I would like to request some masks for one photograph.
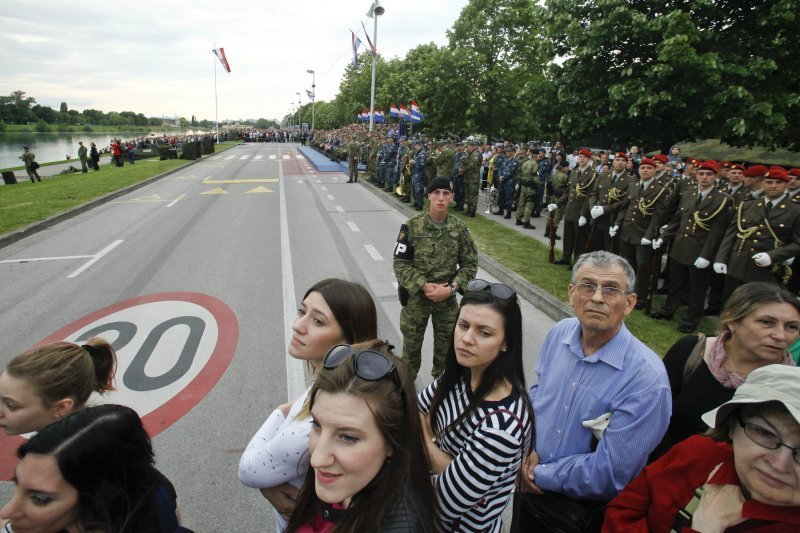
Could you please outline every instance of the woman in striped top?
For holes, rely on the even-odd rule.
[[[461,301],[452,342],[446,356],[444,373],[419,395],[428,450],[435,473],[440,516],[440,526],[443,531],[467,531],[498,532],[502,530],[502,513],[512,494],[515,479],[523,457],[532,438],[533,414],[524,380],[522,360],[522,319],[515,291],[505,285],[473,279]]]

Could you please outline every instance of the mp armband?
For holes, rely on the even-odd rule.
[[[404,224],[401,227],[394,250],[394,257],[399,259],[411,261],[414,257],[414,248],[408,238],[408,226]]]

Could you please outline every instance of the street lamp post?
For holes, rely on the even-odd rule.
[[[316,97],[315,90],[315,71],[311,69],[306,71],[312,75],[312,123],[311,130],[314,131],[315,129],[315,101]]]
[[[296,92],[296,93],[298,97],[298,120],[297,124],[299,130],[302,126],[301,125],[301,94],[300,92]]]
[[[371,79],[371,94],[370,111],[369,132],[372,133],[374,126],[375,93],[376,77],[377,36],[377,17],[384,14],[385,10],[380,4],[379,0],[374,0],[369,10],[366,15],[374,20],[373,39],[373,47],[375,47],[375,53],[373,53]]]

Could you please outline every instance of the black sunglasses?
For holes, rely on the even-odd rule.
[[[467,284],[467,291],[484,291],[488,290],[493,297],[503,300],[516,299],[516,294],[515,290],[508,286],[500,283],[493,283],[479,279],[474,279]]]
[[[391,374],[396,374],[396,366],[383,354],[373,350],[356,350],[352,346],[345,344],[341,344],[332,347],[325,356],[323,360],[323,367],[326,369],[333,369],[338,367],[346,360],[351,360],[355,372],[358,377],[367,381],[377,381]]]

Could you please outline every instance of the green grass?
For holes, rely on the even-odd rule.
[[[147,161],[143,160],[134,165],[126,165],[120,168],[104,165],[97,172],[65,174],[46,178],[41,182],[31,183],[26,175],[18,176],[19,184],[0,186],[0,235],[12,231],[61,213],[93,199],[145,180],[158,174],[186,165],[191,162],[184,160]],[[238,144],[236,141],[217,145],[216,149],[217,153]]]
[[[746,161],[753,163],[771,164],[792,167],[800,166],[800,153],[783,150],[770,151],[764,147],[736,148],[720,142],[715,138],[694,142],[679,143],[682,158],[690,156],[702,159],[728,160],[733,162]]]

